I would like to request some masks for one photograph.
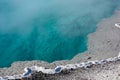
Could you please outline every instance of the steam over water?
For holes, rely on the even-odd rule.
[[[97,23],[103,18],[108,17],[113,13],[117,6],[119,0],[0,0],[0,67],[8,66],[15,61],[36,60],[42,60],[50,62],[52,62],[56,60],[64,60],[73,58],[76,54],[80,53],[87,50],[87,35],[95,31]]]

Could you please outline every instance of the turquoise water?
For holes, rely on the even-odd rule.
[[[0,67],[6,67],[10,66],[13,62],[17,61],[36,60],[43,60],[48,62],[52,62],[58,60],[68,60],[73,58],[74,56],[87,50],[87,35],[95,31],[97,23],[103,18],[111,16],[116,8],[119,0],[0,0]]]

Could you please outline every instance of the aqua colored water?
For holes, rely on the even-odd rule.
[[[5,67],[10,66],[13,62],[17,61],[34,60],[43,60],[48,62],[52,62],[58,60],[67,60],[71,59],[76,55],[87,50],[87,35],[95,31],[97,23],[103,18],[108,17],[113,14],[113,13],[117,6],[119,0],[0,0],[0,67]]]

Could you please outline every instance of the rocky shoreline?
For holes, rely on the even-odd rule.
[[[22,80],[27,80],[25,79],[29,80],[33,79],[31,80],[112,80],[110,79],[115,80],[120,80],[120,60],[112,62],[108,62],[104,64],[100,65],[101,64],[97,65],[91,65],[91,67],[86,68],[82,67],[84,68],[70,69],[68,70],[66,69],[62,71],[60,72],[62,73],[56,74],[46,74],[41,72],[37,72],[33,73],[30,77],[26,78],[22,78]]]
[[[63,74],[63,75],[62,76],[62,77],[66,76],[64,74],[70,74],[74,71],[79,69],[88,70],[94,67],[95,69],[97,66],[101,66],[103,69],[104,65],[105,67],[110,67],[110,66],[105,66],[107,65],[112,64],[111,66],[113,66],[118,65],[118,67],[120,67],[119,62],[120,64],[120,52],[119,55],[117,57],[105,59],[99,61],[95,60],[97,61],[90,61],[77,64],[68,64],[64,66],[63,65],[59,66],[58,66],[54,69],[48,69],[44,67],[33,66],[31,67],[27,67],[24,69],[25,73],[11,76],[5,76],[0,78],[0,80],[14,80],[19,79],[24,80],[28,79],[26,80],[37,80],[35,79],[40,80],[64,80],[59,78],[57,78],[59,77],[55,75],[59,75]],[[118,76],[120,79],[120,75]],[[118,72],[119,72],[120,72],[119,69]],[[85,74],[87,74],[86,72]],[[120,73],[118,73],[119,75]],[[53,76],[55,77],[52,77]]]
[[[10,68],[2,68],[0,69],[0,76],[6,76],[6,75],[12,76],[13,75],[21,74],[24,73],[24,69],[25,67],[31,67],[31,66],[41,66],[46,68],[51,68],[54,69],[56,66],[63,65],[64,66],[68,64],[73,64],[76,63],[77,64],[77,63],[81,63],[82,62],[92,61],[93,60],[94,61],[94,60],[98,60],[98,61],[103,59],[107,59],[108,58],[117,56],[120,51],[120,36],[119,35],[120,35],[120,29],[118,27],[115,27],[115,25],[116,23],[120,23],[120,11],[117,11],[115,12],[115,15],[112,16],[113,16],[107,19],[104,19],[98,25],[97,31],[89,35],[88,35],[88,51],[84,52],[85,53],[79,54],[72,59],[72,60],[68,61],[66,60],[66,61],[57,61],[50,64],[46,62],[43,62],[43,61],[24,61],[24,62],[16,62],[12,64],[12,66]],[[78,71],[77,70],[74,72],[74,74],[71,75],[77,75],[77,76],[73,76],[73,78],[75,78],[75,79],[71,79],[71,80],[80,80],[80,79],[77,79],[77,78],[79,75],[85,75],[83,73],[78,75],[76,74],[80,73],[79,70]],[[117,62],[116,61],[112,63],[110,63],[111,66],[105,66],[105,69],[106,67],[111,67],[113,64],[114,66],[119,67],[118,69],[120,69],[119,65],[120,66],[120,61],[118,61]],[[62,79],[63,77],[66,78],[64,80],[70,80],[70,77],[67,78],[68,77],[62,76],[62,78],[61,79],[53,79],[53,80],[63,80],[63,79]],[[106,80],[106,78],[105,79],[97,79],[97,80]],[[83,80],[91,80],[87,78],[87,79],[83,79]],[[88,74],[89,75],[87,72],[87,71],[85,71],[86,72],[86,75]],[[93,70],[94,71],[96,70],[96,67],[95,67],[95,70]],[[92,79],[92,80],[96,80],[96,79]],[[107,80],[111,80],[111,79],[107,79]],[[117,79],[113,79],[113,80],[117,80]],[[92,76],[92,77],[95,77],[95,76]],[[99,67],[97,67],[99,69]],[[69,76],[68,74],[67,76]],[[108,78],[110,77],[108,76]],[[105,64],[108,65],[108,64]],[[92,70],[92,69],[89,69]],[[94,74],[94,73],[91,73]],[[96,72],[96,73],[98,73]],[[100,69],[101,69],[101,68]],[[84,69],[83,69],[84,70]],[[115,70],[115,69],[114,69]],[[92,72],[92,71],[91,71]],[[46,80],[46,79],[45,79]],[[81,80],[82,80],[82,79]]]

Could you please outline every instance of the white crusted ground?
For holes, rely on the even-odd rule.
[[[116,23],[119,24],[120,22],[120,11],[116,11],[115,13],[116,14],[111,17],[107,19],[103,19],[98,25],[96,32],[92,33],[93,34],[88,35],[88,51],[84,52],[83,54],[79,54],[73,58],[73,61],[87,61],[88,57],[91,57],[90,61],[91,60],[99,60],[104,59],[109,57],[113,57],[117,56],[120,51],[120,29],[117,25],[116,27]]]
[[[112,63],[120,61],[120,53],[117,57],[105,59],[99,61],[95,60],[97,61],[90,61],[81,63],[77,64],[79,63],[75,64],[68,64],[64,66],[62,65],[58,66],[54,69],[45,69],[45,67],[41,67],[35,66],[27,67],[23,70],[26,71],[22,74],[19,74],[10,76],[6,76],[0,77],[0,80],[17,79],[22,79],[24,77],[30,77],[33,71],[34,72],[40,72],[40,71],[46,74],[51,74],[62,73],[60,72],[67,69],[68,70],[74,69],[75,70],[80,69],[84,69],[82,68],[86,69],[90,68],[94,66],[101,65],[105,65],[109,63]],[[112,74],[111,73],[112,72],[114,72],[117,70],[117,75],[118,73],[119,72],[120,72],[120,71],[119,71],[120,70],[120,65],[119,64],[116,65],[119,65],[118,68],[119,69],[119,70],[118,70],[117,69],[117,67],[115,70],[115,68],[111,71],[110,71],[110,74],[106,74],[109,75],[114,75]],[[102,76],[106,76],[105,72],[104,74],[105,71],[104,71],[100,73],[96,73],[100,76],[101,74]],[[90,75],[94,77],[93,75],[89,74]],[[117,78],[113,79],[115,80]],[[106,68],[108,67],[107,65]]]

